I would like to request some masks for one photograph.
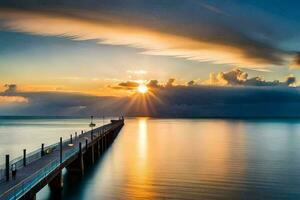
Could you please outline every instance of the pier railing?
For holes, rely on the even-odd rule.
[[[54,161],[53,161],[50,163],[45,167],[36,172],[31,176],[17,185],[9,191],[8,191],[10,195],[9,196],[8,195],[6,199],[11,200],[19,199],[23,194],[27,192],[37,184],[35,183],[37,183],[47,176],[60,165],[60,163],[59,159]]]
[[[38,160],[42,157],[41,152],[41,148],[27,154],[26,157],[26,165],[28,165],[33,162]],[[14,164],[17,170],[18,170],[24,167],[24,160],[23,156],[20,156],[10,161],[10,166],[11,168]],[[6,176],[5,172],[5,168],[6,168],[5,164],[1,164],[3,165],[0,165],[0,183],[5,181]],[[53,150],[59,147],[59,143],[56,143],[45,147],[44,150],[47,151],[48,149],[52,149]],[[70,139],[68,139],[63,141],[63,144],[68,144],[66,143],[70,142]],[[11,174],[11,169],[10,172]]]
[[[36,150],[27,154],[26,155],[26,165],[27,165],[40,159],[42,156],[41,151],[43,150],[40,148]],[[24,167],[24,156],[20,156],[10,161],[10,166],[11,168],[14,164],[16,168],[18,170]],[[104,133],[108,130],[111,129],[114,124],[110,123],[109,123],[93,130],[95,134],[99,132],[100,134]],[[44,147],[44,152],[51,153],[59,148],[60,142],[47,146]],[[0,164],[0,183],[5,181],[6,177],[6,168],[5,164]],[[70,137],[69,139],[63,140],[62,144],[63,146],[64,147],[70,144],[71,141]],[[89,133],[92,131],[85,132],[81,131],[81,134],[77,135],[78,138],[85,137],[85,133]],[[79,150],[71,152],[67,152],[65,153],[70,154],[70,156],[74,155]],[[74,140],[77,138],[75,137],[72,139]],[[81,145],[84,147],[85,145],[86,144]],[[11,175],[11,171],[10,169],[10,173]],[[100,130],[101,132],[98,131]]]
[[[61,166],[61,164],[65,162],[73,156],[75,156],[78,152],[79,154],[79,148],[74,147],[64,152],[63,153],[62,162],[60,162],[60,159],[56,159],[52,161],[44,167],[39,170],[24,180],[13,187],[8,191],[3,195],[5,195],[5,199],[11,200],[15,200],[20,198],[29,191],[37,184],[43,180],[45,178],[51,173]],[[98,128],[94,130],[96,132],[93,132],[95,137],[99,137],[105,134],[110,130],[114,129],[120,125],[119,123],[111,123]],[[63,141],[64,146],[70,144],[70,139]],[[56,148],[59,144],[58,142],[57,144],[51,145],[48,147],[52,148]],[[86,144],[82,143],[82,149],[85,149]],[[83,137],[85,136],[83,134],[78,136],[78,138]],[[89,145],[92,141],[91,139],[90,141],[87,145]],[[91,132],[86,132],[89,133]]]

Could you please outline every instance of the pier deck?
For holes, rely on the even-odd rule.
[[[0,200],[7,199],[34,199],[36,193],[43,187],[54,179],[57,175],[61,175],[61,170],[82,157],[88,157],[86,160],[93,162],[95,156],[101,154],[113,141],[124,124],[124,119],[112,120],[111,123],[79,135],[71,139],[44,149],[45,154],[40,158],[17,170],[15,179],[12,179],[11,174],[10,175],[9,181],[2,181],[0,184]],[[48,153],[45,151],[51,151]]]

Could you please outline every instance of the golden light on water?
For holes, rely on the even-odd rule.
[[[148,88],[145,84],[141,84],[137,87],[137,91],[140,93],[144,94],[148,92]]]
[[[147,118],[143,117],[142,118],[138,118],[138,125],[139,129],[138,127],[139,134],[138,141],[139,147],[138,151],[140,155],[141,158],[144,158],[146,154],[147,146]]]

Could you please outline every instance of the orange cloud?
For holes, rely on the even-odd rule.
[[[299,69],[300,67],[300,52],[297,52],[295,56],[292,60],[290,66],[292,68]]]
[[[0,96],[0,104],[16,103],[28,103],[28,99],[24,97],[20,96]]]

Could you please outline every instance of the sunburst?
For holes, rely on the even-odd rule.
[[[144,94],[148,92],[148,87],[144,84],[140,84],[137,88],[137,92]]]

